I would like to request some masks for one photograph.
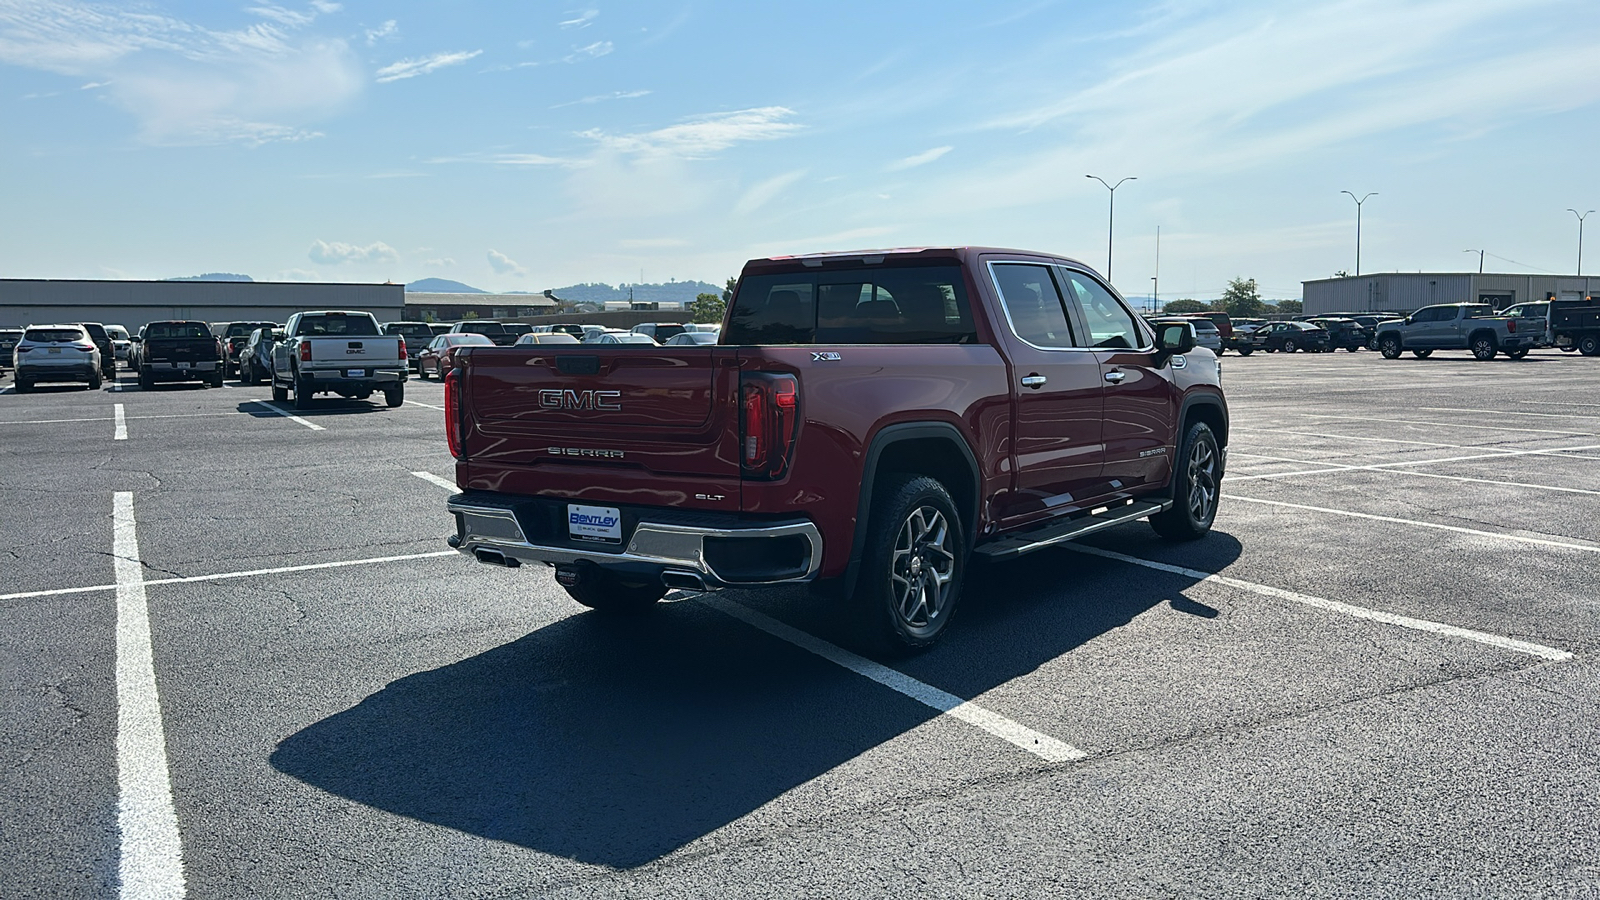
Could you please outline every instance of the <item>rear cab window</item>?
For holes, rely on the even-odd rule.
[[[202,323],[151,323],[145,328],[144,339],[149,340],[196,340],[213,338],[211,331]]]
[[[72,342],[85,340],[85,332],[77,328],[34,328],[26,330],[22,340],[39,343]]]
[[[749,276],[740,281],[722,343],[726,345],[887,344],[976,343],[977,337],[961,266],[891,264]]]
[[[333,314],[303,315],[298,323],[298,334],[304,336],[378,336],[379,332],[375,322],[370,316]]]

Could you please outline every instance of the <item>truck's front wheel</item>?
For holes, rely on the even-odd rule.
[[[857,612],[859,638],[870,652],[892,655],[933,645],[948,626],[960,597],[966,558],[965,535],[952,498],[943,485],[929,476],[895,476],[876,492],[854,603]]]
[[[638,613],[650,608],[666,594],[666,587],[659,582],[642,582],[626,581],[614,574],[602,571],[590,570],[577,584],[563,587],[573,599],[582,605],[603,613]]]
[[[1213,432],[1205,422],[1195,422],[1185,433],[1172,483],[1173,504],[1169,509],[1149,517],[1150,524],[1159,535],[1170,540],[1195,540],[1209,533],[1216,515],[1222,474],[1221,454]]]

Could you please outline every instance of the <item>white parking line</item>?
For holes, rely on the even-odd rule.
[[[989,733],[1048,762],[1057,763],[1084,759],[1087,755],[1084,751],[1016,722],[978,705],[829,643],[735,602],[715,595],[704,595],[696,599],[701,603],[878,683],[938,711]]]
[[[70,423],[106,421],[114,419],[102,416],[95,417],[85,417],[49,420],[28,420],[0,421],[0,426],[11,425],[24,425]]]
[[[120,403],[114,404],[114,440],[127,440],[128,438],[124,405]]]
[[[257,400],[247,401],[249,402],[264,407],[279,415],[289,419],[299,424],[312,430],[325,430],[323,426],[318,425],[296,415],[290,413],[282,409],[268,401]]]
[[[1193,569],[1151,561],[1091,546],[1069,542],[1061,546],[1074,551],[1128,563],[1201,581],[1222,584],[1261,595],[1290,601],[1357,618],[1380,622],[1404,628],[1463,639],[1554,661],[1565,661],[1573,658],[1573,653],[1534,643],[1431,621],[1394,614]]]
[[[1326,466],[1331,468],[1312,469],[1287,472],[1228,476],[1226,480],[1233,481],[1273,479],[1296,476],[1357,471],[1368,471],[1402,476],[1430,478],[1511,487],[1517,487],[1565,493],[1600,496],[1600,491],[1547,485],[1402,470],[1395,464],[1380,464],[1360,466],[1339,464],[1322,461],[1310,461],[1232,451],[1229,458],[1240,457],[1314,466]],[[1419,462],[1412,462],[1405,465],[1422,464]]]
[[[1548,539],[1485,531],[1458,526],[1364,513],[1351,510],[1342,510],[1228,494],[1223,496],[1230,500],[1304,510],[1342,516],[1400,524],[1530,544],[1595,553],[1600,553],[1600,546],[1572,543]]]
[[[1294,431],[1282,431],[1269,433],[1353,441],[1392,443],[1454,449],[1480,450],[1491,454],[1510,455],[1546,454],[1573,459],[1600,459],[1596,457],[1573,455],[1572,451],[1559,448],[1534,450],[1512,450],[1481,445],[1466,445],[1428,441],[1422,441],[1350,435],[1340,435]],[[1255,432],[1250,436],[1258,438],[1262,436],[1262,432]],[[1525,439],[1529,440],[1549,440],[1547,439]]]
[[[1574,418],[1594,420],[1600,419],[1600,416],[1572,414],[1555,414],[1524,412],[1505,410],[1494,410],[1467,408],[1413,407],[1418,410],[1429,411],[1487,413],[1498,415],[1510,415],[1530,417],[1553,418]]]
[[[427,404],[412,400],[406,400],[404,403],[439,411],[444,411],[444,407]]]
[[[415,476],[450,491],[456,491],[460,489],[455,483],[429,472],[418,471],[410,473]]]
[[[267,568],[191,576],[173,577],[147,580],[141,583],[146,587],[219,581],[269,575],[351,567],[459,555],[456,550],[443,550],[381,557]],[[22,592],[0,595],[0,601],[29,599],[116,590],[120,585],[108,584]]]
[[[1307,418],[1356,421],[1379,424],[1415,424],[1436,427],[1467,428],[1513,432],[1549,434],[1569,436],[1596,436],[1591,432],[1561,431],[1490,425],[1478,423],[1456,423],[1418,420],[1347,416],[1320,414],[1295,413],[1295,415]]]
[[[120,838],[119,885],[121,897],[152,898],[183,898],[185,891],[181,842],[173,803],[160,703],[155,676],[147,600],[138,545],[132,492],[115,492],[113,516],[113,553],[116,578],[117,618],[116,651],[118,807]]]

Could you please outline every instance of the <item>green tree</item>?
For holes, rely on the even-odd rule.
[[[1265,305],[1261,299],[1256,279],[1235,278],[1230,281],[1227,289],[1219,300],[1217,306],[1231,317],[1258,317],[1265,311]]]
[[[723,296],[708,292],[698,294],[695,299],[688,307],[693,323],[720,323],[723,319],[727,303]]]
[[[1280,300],[1275,305],[1276,311],[1281,314],[1296,315],[1303,313],[1303,302],[1300,300]]]
[[[1333,277],[1338,278],[1342,278],[1349,277],[1349,271],[1341,269],[1337,271],[1333,274]]]
[[[737,276],[727,278],[721,297],[722,301],[726,304],[731,302],[734,290],[737,284]]]
[[[1163,312],[1175,314],[1184,314],[1204,312],[1208,310],[1208,306],[1203,302],[1188,298],[1166,302],[1163,307]]]

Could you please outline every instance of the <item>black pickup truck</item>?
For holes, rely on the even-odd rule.
[[[1600,356],[1600,296],[1587,296],[1581,299],[1550,299],[1549,304],[1549,332],[1553,337],[1555,346],[1568,350],[1575,348],[1584,356]]]
[[[132,337],[133,347],[130,353],[130,366],[137,371],[140,389],[151,390],[157,381],[177,381],[198,380],[209,387],[222,387],[225,375],[221,343],[204,321],[157,321],[144,325],[137,336]]]

